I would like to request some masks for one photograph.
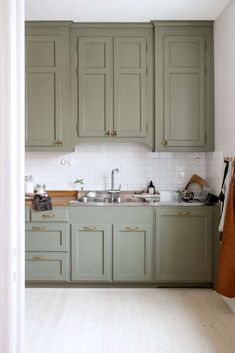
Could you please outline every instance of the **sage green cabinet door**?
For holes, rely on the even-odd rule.
[[[33,281],[31,280],[40,281],[69,281],[69,253],[51,252],[26,252],[25,272],[25,276],[26,280]]]
[[[59,37],[53,36],[27,36],[26,39],[26,146],[45,146],[47,147],[56,146],[56,140],[62,140],[61,102],[61,42]]]
[[[112,230],[111,225],[101,224],[94,224],[90,225],[86,224],[82,225],[76,225],[72,224],[72,242],[71,246],[72,252],[72,280],[83,281],[96,281],[107,282],[111,281],[111,244]]]
[[[74,146],[75,126],[72,128],[72,121],[70,111],[70,103],[69,88],[70,84],[69,51],[69,26],[61,23],[54,24],[27,22],[26,27],[25,55],[26,67],[26,151],[72,151]]]
[[[167,150],[176,151],[213,150],[213,71],[212,48],[213,39],[212,34],[212,27],[172,26],[166,27],[156,27],[155,46],[155,61],[156,113],[156,150],[161,151]]]
[[[113,281],[141,282],[150,281],[152,280],[152,225],[148,224],[130,224],[126,225],[122,224],[115,224],[113,227]]]
[[[156,280],[160,282],[182,283],[183,282],[197,282],[201,283],[206,282],[210,283],[213,281],[212,264],[213,258],[212,254],[213,242],[213,209],[208,207],[195,207],[188,208],[172,207],[156,208]]]
[[[78,126],[78,133],[79,137],[105,137],[108,130],[110,130],[112,126],[113,113],[112,106],[112,75],[111,52],[111,39],[106,37],[102,38],[98,37],[80,37],[78,40],[78,93],[78,113],[79,117]]]
[[[114,130],[117,134],[118,137],[146,137],[146,125],[147,121],[146,98],[147,89],[146,82],[146,72],[147,68],[146,59],[146,38],[130,37],[118,37],[114,39]]]

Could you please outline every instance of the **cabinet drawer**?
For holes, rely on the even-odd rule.
[[[65,253],[31,252],[26,252],[25,265],[25,276],[26,280],[37,280],[41,281],[54,280],[58,280],[65,281],[69,280],[69,262],[68,258],[69,254]]]
[[[47,222],[67,222],[68,220],[68,209],[66,208],[58,208],[56,209],[52,209],[54,210],[40,212],[33,210],[31,210],[31,221],[34,221],[38,222],[42,221]]]
[[[26,251],[65,251],[69,250],[68,224],[58,223],[29,223],[26,224],[25,241]]]

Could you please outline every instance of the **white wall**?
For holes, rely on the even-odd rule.
[[[234,40],[235,32],[235,0],[231,0],[215,22],[214,30],[215,70],[215,146],[217,151],[223,151],[223,155],[230,156],[235,156],[235,38]],[[226,302],[235,313],[235,298],[231,299],[226,298]]]
[[[110,188],[110,176],[112,168],[119,168],[120,173],[115,176],[117,187],[120,183],[123,190],[141,190],[147,186],[151,179],[158,190],[174,190],[183,189],[194,172],[205,179],[205,153],[152,153],[146,145],[134,143],[82,143],[76,146],[74,153],[69,153],[65,154],[56,152],[52,153],[26,153],[26,175],[33,175],[35,183],[42,183],[46,184],[48,190],[68,190],[74,188],[73,181],[78,178],[85,179],[85,189],[103,190]],[[61,166],[61,160],[68,162],[72,162],[72,165],[66,164]]]
[[[235,0],[231,0],[215,22],[214,31],[215,81],[215,146],[217,151],[223,151],[224,155],[235,156],[235,42],[234,38],[235,34]]]

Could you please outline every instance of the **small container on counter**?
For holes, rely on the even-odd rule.
[[[147,193],[151,195],[155,194],[155,186],[154,186],[152,181],[150,181],[150,183],[147,189]]]
[[[28,176],[25,176],[25,195],[30,195],[34,194],[34,190],[33,177],[32,175]]]

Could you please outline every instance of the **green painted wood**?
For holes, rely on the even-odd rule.
[[[72,126],[72,121],[70,117],[69,86],[69,26],[57,26],[49,27],[45,24],[35,27],[28,23],[26,26],[26,51],[25,55],[26,59],[26,151],[72,151],[74,146],[75,126]]]
[[[25,222],[29,222],[30,220],[30,208],[26,207],[25,210]]]
[[[160,151],[209,151],[213,150],[214,133],[213,90],[213,26],[200,26],[191,24],[187,26],[183,24],[165,26],[156,24],[155,29],[155,114],[156,121],[155,140],[155,150]],[[167,142],[161,145],[162,140]]]
[[[49,211],[44,211],[40,212],[32,209],[31,212],[31,221],[36,222],[68,222],[68,208],[58,207],[53,209]]]
[[[25,229],[26,227],[25,238],[25,245],[26,251],[69,251],[70,247],[69,246],[69,240],[68,225],[61,223],[50,223],[44,222],[46,223],[38,222],[40,223],[32,222],[26,224]]]
[[[96,281],[107,282],[111,281],[111,245],[112,229],[111,225],[90,223],[88,224],[72,224],[72,242],[71,246],[72,250],[72,280],[81,281]]]
[[[147,52],[147,45],[146,38],[130,37],[115,37],[114,40],[114,128],[117,132],[117,137],[146,137],[147,112],[146,101],[147,88],[146,84],[147,64],[146,60]]]
[[[114,24],[72,24],[71,29],[71,96],[72,118],[77,127],[77,143],[85,141],[90,142],[104,141],[111,143],[115,141],[122,142],[129,141],[146,143],[153,149],[153,31],[150,24],[123,24],[122,26]],[[104,40],[109,42],[107,54],[110,58],[110,62],[107,61],[105,68],[99,67],[103,50],[101,45]],[[86,68],[84,62],[85,48],[88,41],[94,42],[87,50],[87,54],[93,61],[93,67]],[[110,63],[110,76],[108,82],[108,88],[109,94],[104,104],[105,91],[105,77],[107,78],[107,67]],[[124,64],[123,59],[129,65],[122,69],[120,65]],[[121,62],[117,57],[116,52],[121,52]],[[139,68],[135,67],[137,61],[141,64]],[[101,40],[100,46],[96,44]],[[110,135],[106,134],[110,129]],[[117,136],[112,133],[116,131]],[[110,47],[110,55],[108,52]]]
[[[153,224],[153,207],[139,207],[131,206],[127,207],[123,206],[96,206],[92,207],[88,206],[84,206],[80,207],[69,207],[69,223],[73,224],[77,224],[80,219],[83,223],[92,224],[121,224],[128,223],[132,224],[136,223],[145,224]]]
[[[155,279],[160,282],[175,283],[190,282],[209,283],[213,283],[213,236],[214,232],[213,223],[213,208],[207,207],[164,207],[156,208],[156,268]]]
[[[131,224],[115,224],[113,227],[113,281],[126,281],[130,282],[134,281],[139,282],[152,281],[152,224]]]
[[[25,272],[25,276],[26,280],[31,281],[69,281],[69,253],[51,252],[26,252]]]
[[[80,37],[78,40],[78,66],[79,70],[78,83],[78,89],[79,95],[78,99],[79,109],[79,118],[78,135],[82,137],[104,137],[107,131],[112,129],[112,124],[113,115],[112,108],[112,67],[111,42],[111,38],[87,37]]]

